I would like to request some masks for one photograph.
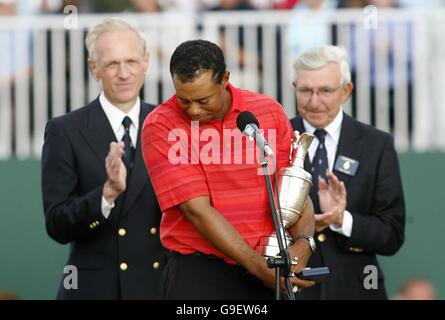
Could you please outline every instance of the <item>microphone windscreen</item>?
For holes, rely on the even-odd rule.
[[[238,127],[241,132],[244,132],[245,128],[248,124],[255,124],[259,129],[259,123],[256,117],[252,113],[248,111],[244,111],[239,114],[236,121]]]

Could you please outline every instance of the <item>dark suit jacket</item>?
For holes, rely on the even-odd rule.
[[[56,241],[63,244],[70,243],[70,252],[67,264],[75,266],[78,272],[78,289],[65,289],[64,282],[72,283],[73,272],[68,270],[62,277],[57,298],[65,299],[156,299],[161,297],[163,267],[166,257],[159,238],[159,226],[161,213],[142,158],[140,134],[144,119],[154,107],[141,102],[138,138],[133,169],[127,179],[127,190],[118,197],[108,219],[104,218],[101,211],[102,189],[107,177],[105,166],[105,159],[108,153],[110,143],[117,140],[98,98],[85,107],[49,121],[46,127],[42,158],[42,189],[47,233]],[[121,270],[121,263],[127,263],[126,271]]]
[[[344,183],[347,191],[347,209],[353,216],[352,234],[349,238],[334,232],[327,228],[315,236],[318,247],[307,265],[311,267],[328,266],[331,272],[330,276],[321,283],[296,295],[297,299],[387,299],[383,280],[384,276],[377,262],[376,254],[385,255],[392,255],[396,253],[404,242],[405,211],[404,199],[397,155],[390,135],[355,120],[348,115],[344,114],[336,158],[340,155],[357,160],[359,164],[356,174],[351,176],[333,169],[334,174]],[[364,268],[368,265],[376,266],[378,271],[378,289],[366,289],[363,283],[371,284],[371,278],[366,277],[372,273]],[[295,131],[305,132],[302,117],[298,116],[290,121]],[[309,171],[310,165],[309,156],[305,162],[305,170]]]

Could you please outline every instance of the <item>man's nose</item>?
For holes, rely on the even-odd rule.
[[[193,101],[190,105],[189,109],[188,112],[189,110],[189,115],[193,117],[199,115],[201,111],[201,109],[198,103],[193,103]]]
[[[319,104],[320,102],[320,96],[319,98],[318,92],[313,91],[312,93],[311,91],[311,95],[309,100],[309,104],[311,105],[315,105],[315,106]]]
[[[130,74],[127,66],[125,65],[127,64],[121,63],[119,66],[118,72],[118,76],[121,78],[128,78],[129,74]]]

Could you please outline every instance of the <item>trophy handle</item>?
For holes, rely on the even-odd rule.
[[[304,159],[312,142],[314,138],[314,134],[304,133],[300,136],[298,143],[301,148],[302,146],[302,150],[305,152],[300,156]]]
[[[303,168],[304,164],[304,160],[307,154],[309,148],[314,138],[314,135],[308,133],[304,133],[299,136],[299,138],[297,144],[297,150],[296,155],[294,159],[293,164]]]
[[[293,164],[296,157],[297,157],[299,140],[300,140],[300,136],[299,131],[296,130],[292,133],[294,133],[294,137],[291,140],[290,148],[289,161],[292,165]]]

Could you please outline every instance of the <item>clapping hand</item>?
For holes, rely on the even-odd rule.
[[[315,215],[315,228],[317,232],[320,232],[328,227],[332,224],[339,226],[343,225],[343,217],[347,202],[347,192],[344,183],[337,178],[332,172],[328,172],[326,175],[328,181],[326,182],[323,178],[319,178],[318,193],[321,213]]]

